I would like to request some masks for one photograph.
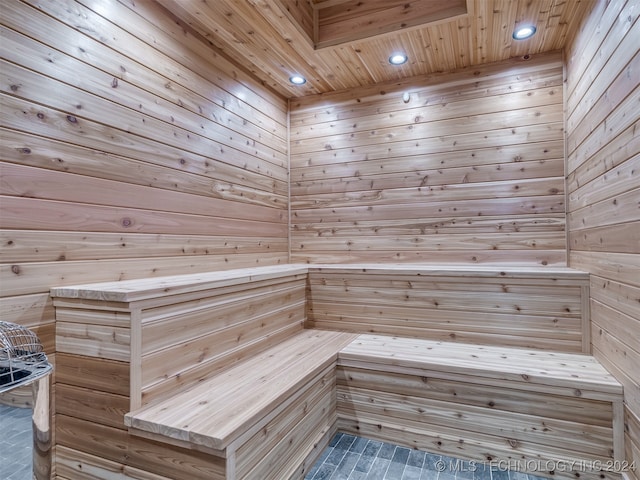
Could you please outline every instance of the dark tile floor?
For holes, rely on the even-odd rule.
[[[32,410],[28,408],[22,408],[0,405],[0,480],[28,480],[32,478]]]
[[[518,472],[499,470],[493,470],[482,464],[464,461],[451,457],[433,454],[341,433],[338,432],[304,480],[479,480],[538,480],[539,477]]]
[[[538,480],[538,477],[521,473],[498,470],[490,470],[482,465],[464,461],[449,457],[428,453],[341,433],[338,432],[304,480],[500,480]],[[0,405],[0,480],[27,480],[31,478],[32,459],[31,461],[32,441],[31,410]]]

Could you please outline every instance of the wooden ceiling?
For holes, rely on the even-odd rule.
[[[226,0],[157,0],[183,24],[211,42],[212,47],[221,52],[249,71],[266,85],[287,98],[292,98],[399,80],[415,76],[441,72],[533,54],[561,49],[580,26],[582,18],[594,7],[597,0],[465,0],[467,13],[454,10],[445,19],[437,18],[437,11],[444,5],[456,4],[456,0],[405,0],[401,5],[394,0]],[[324,9],[341,19],[350,18],[355,34],[344,36],[338,40],[324,41],[314,29],[324,18],[317,13]],[[378,21],[383,16],[399,30],[388,32],[388,27],[369,29],[367,38],[359,39],[358,27]],[[513,40],[512,34],[516,26],[530,23],[537,27],[537,34],[527,40]],[[436,8],[436,17],[426,15],[424,21],[437,20],[431,23],[418,25],[407,19],[415,19],[425,2]],[[410,60],[402,66],[393,66],[388,63],[389,56],[396,52],[405,52]],[[308,80],[303,86],[293,86],[288,80],[292,74],[300,74]],[[336,7],[345,9],[336,16]]]

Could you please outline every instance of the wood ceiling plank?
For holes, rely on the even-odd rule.
[[[158,0],[161,4],[210,41],[227,56],[234,59],[253,74],[286,98],[298,93],[294,87],[288,83],[289,76],[296,71],[308,76],[304,69],[299,68],[304,62],[292,63],[291,58],[296,59],[297,55],[282,37],[272,30],[265,33],[250,24],[227,2],[222,0],[209,3],[182,2],[173,0]],[[310,82],[304,87],[305,95],[323,91],[316,89]],[[266,23],[265,19],[256,12],[251,21]],[[288,56],[285,62],[282,56]],[[331,88],[328,84],[323,88]]]
[[[445,3],[435,0],[397,0],[393,1],[385,0],[372,0],[367,2],[358,1],[319,10],[318,39],[317,47],[322,48],[375,36],[439,21],[449,20],[453,17],[466,14],[466,5],[465,0],[457,0]]]
[[[400,81],[409,77],[420,76],[562,49],[567,41],[576,34],[581,19],[597,6],[598,2],[579,0],[569,2],[558,0],[531,0],[527,2],[504,0],[464,0],[468,14],[449,21],[421,27],[407,23],[402,31],[359,40],[354,32],[359,23],[375,20],[375,28],[380,28],[382,17],[402,16],[401,12],[406,4],[417,18],[417,0],[367,2],[361,7],[349,9],[352,0],[329,0],[309,3],[304,0],[250,0],[243,2],[236,0],[218,0],[206,3],[193,0],[158,0],[161,4],[182,20],[189,24],[224,53],[283,96],[292,98]],[[350,44],[314,50],[312,38],[308,35],[310,22],[337,28],[345,34]],[[523,41],[512,40],[514,26],[530,21],[536,24],[538,31],[532,39]],[[398,68],[390,66],[386,60],[396,50],[403,50],[410,56],[409,63]],[[308,81],[303,87],[289,85],[288,77],[294,72],[304,75]],[[323,10],[336,13],[322,17]],[[362,17],[358,16],[361,9],[366,9]]]
[[[314,20],[315,12],[311,3],[307,0],[275,0],[275,2],[280,8],[284,12],[288,15],[291,22],[313,43],[315,23]]]

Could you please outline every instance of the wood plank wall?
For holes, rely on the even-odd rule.
[[[291,102],[291,152],[292,262],[404,262],[554,265],[566,265],[564,198],[562,55],[554,53],[528,59],[518,59],[403,83],[302,98]],[[409,93],[408,103],[403,101],[403,93]]]
[[[0,164],[1,168],[0,274],[2,318],[34,328],[41,336],[49,353],[54,352],[54,312],[47,292],[52,286],[284,263],[288,260],[287,102],[264,88],[175,21],[156,2],[67,0],[13,0],[2,3]]]
[[[592,349],[594,354],[617,378],[624,386],[625,401],[626,455],[640,469],[640,332],[640,84],[640,27],[638,1],[617,0],[609,2],[599,2],[566,51],[567,73],[566,105],[567,109],[568,215],[570,266],[591,272]],[[640,477],[637,469],[634,478]]]
[[[589,352],[589,337],[582,332],[589,332],[588,316],[589,279],[587,273],[582,275],[548,267],[535,269],[478,268],[456,269],[418,268],[412,265],[405,268],[377,269],[372,264],[359,269],[353,267],[331,268],[310,267],[309,272],[307,300],[307,327],[362,333],[374,333],[488,345],[521,347],[568,352]]]
[[[56,359],[54,312],[48,292],[54,286],[284,263],[288,260],[287,102],[262,87],[175,21],[154,2],[66,0],[2,2],[1,30],[0,189],[0,307],[2,319],[31,327],[40,335],[50,359],[56,363],[54,392],[65,399],[56,417],[56,448],[63,477],[84,478],[77,469],[95,463],[92,453],[116,461],[100,468],[122,472],[127,432],[96,424],[93,430],[84,427],[95,422],[95,417],[67,414],[92,410],[71,400],[80,396],[99,406],[94,415],[122,416],[123,398],[115,391],[99,402],[98,388],[86,380],[95,370],[90,357],[63,353]],[[95,436],[108,442],[110,455],[84,448]],[[192,461],[187,454],[175,464],[187,472]],[[25,404],[29,395],[12,395],[4,401]],[[129,446],[144,458],[144,441]],[[114,389],[127,378],[108,378]],[[112,361],[117,376],[122,362]],[[127,474],[139,479],[133,469],[125,467]],[[208,478],[210,472],[193,472]],[[73,332],[73,323],[64,326]]]
[[[242,359],[252,356],[301,330],[305,321],[306,287],[306,272],[254,282],[210,289],[205,293],[199,292],[171,297],[171,303],[165,298],[154,300],[149,306],[140,306],[141,336],[142,340],[140,356],[141,384],[140,392],[131,392],[140,396],[132,402],[132,410],[140,407],[140,403],[145,404],[186,388]]]

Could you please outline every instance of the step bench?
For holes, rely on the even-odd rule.
[[[515,461],[509,468],[560,477],[619,478],[615,473],[585,471],[581,464],[559,465],[559,461],[610,461],[623,458],[622,387],[589,355],[519,348],[533,346],[543,348],[548,339],[556,339],[573,353],[586,350],[579,333],[588,331],[588,275],[571,269],[541,269],[360,265],[284,265],[279,266],[55,288],[51,292],[56,310],[57,390],[65,393],[65,402],[57,402],[58,475],[62,478],[85,478],[83,472],[100,471],[98,479],[115,472],[135,472],[140,478],[247,479],[301,478],[338,430],[477,461]],[[480,297],[458,301],[467,285],[476,285],[484,298],[479,306]],[[508,335],[482,327],[495,320]],[[87,406],[105,404],[96,413]],[[491,342],[513,342],[509,347]],[[508,325],[510,315],[517,327]]]
[[[338,430],[432,452],[469,459],[498,467],[507,465],[514,469],[545,475],[603,478],[605,466],[624,458],[622,387],[592,356],[521,349],[364,334],[340,351],[337,374]]]
[[[177,393],[165,401],[129,413],[124,417],[130,433],[163,442],[207,452],[226,459],[226,478],[285,479],[297,471],[301,477],[310,467],[309,463],[318,456],[335,432],[336,416],[336,396],[335,373],[338,352],[355,338],[354,334],[326,331],[305,330],[273,347],[236,365],[188,390]]]
[[[126,422],[132,434],[226,457],[228,478],[265,479],[302,478],[336,430],[432,452],[469,459],[496,468],[507,466],[541,475],[589,478],[620,478],[600,469],[622,456],[622,386],[591,356],[364,334],[358,335],[327,331],[307,330],[187,391],[181,392],[165,401],[127,414]]]

